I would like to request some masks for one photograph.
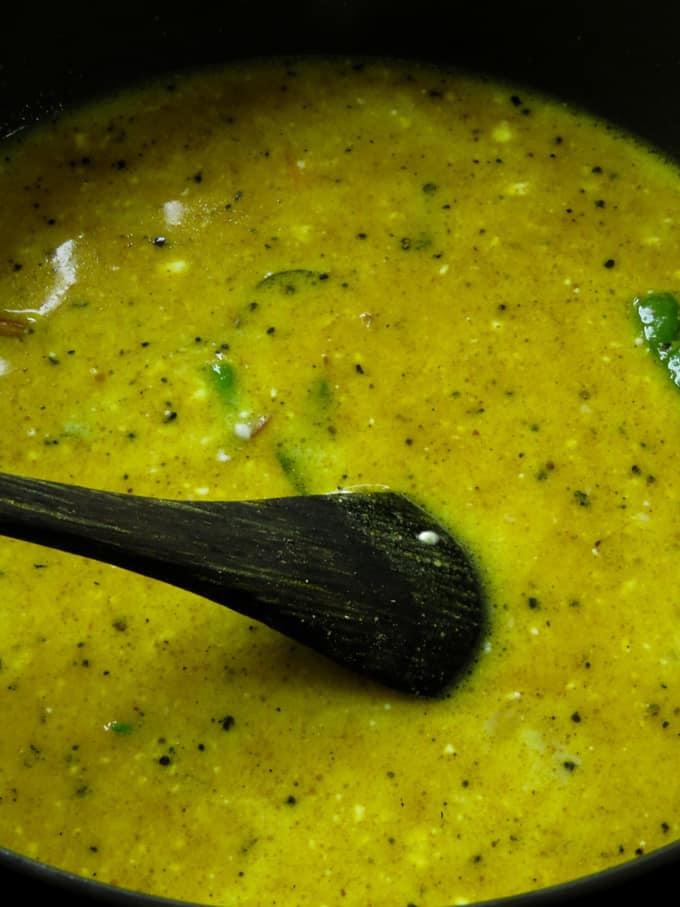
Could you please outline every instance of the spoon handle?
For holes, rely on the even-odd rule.
[[[461,547],[430,515],[401,495],[384,491],[306,496],[239,502],[178,501],[106,492],[0,473],[0,534],[104,561],[194,592],[263,623],[350,668],[398,689],[429,695],[437,693],[468,665],[486,620],[476,570]]]
[[[247,502],[193,502],[127,495],[0,473],[0,533],[5,535],[110,563],[197,593],[261,620],[265,615],[264,603],[274,587],[276,601],[283,595],[282,582],[296,585],[307,578],[297,574],[308,569],[307,561],[323,537],[322,531],[314,544],[304,512],[306,498],[286,498]],[[305,549],[305,559],[298,556]]]

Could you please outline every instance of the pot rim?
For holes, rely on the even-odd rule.
[[[611,895],[620,891],[621,887],[632,882],[645,882],[650,874],[677,867],[680,860],[680,838],[655,850],[589,874],[534,890],[486,900],[470,902],[469,907],[557,907],[561,904],[569,905],[587,897],[605,892]],[[0,873],[5,868],[16,875],[60,891],[70,898],[86,898],[87,902],[113,904],[119,907],[206,907],[205,902],[181,900],[116,886],[70,872],[0,847]],[[453,907],[442,903],[441,907]]]

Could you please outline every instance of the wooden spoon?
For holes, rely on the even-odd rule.
[[[484,627],[484,604],[477,573],[463,549],[430,515],[400,494],[376,490],[239,502],[174,501],[100,491],[0,473],[0,534],[107,562],[191,591],[260,621],[351,669],[399,690],[427,696],[442,692],[467,667],[474,656]]]

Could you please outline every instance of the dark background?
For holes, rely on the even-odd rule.
[[[172,4],[117,3],[88,5],[54,3],[45,7],[15,0],[0,11],[0,125],[15,126],[64,99],[76,99],[160,71],[195,66],[241,56],[304,52],[385,54],[444,61],[530,83],[586,106],[668,148],[680,149],[678,90],[680,86],[680,10],[673,0],[629,3],[624,0],[574,0],[485,2],[481,0],[232,0],[216,4],[196,3],[175,10]]]
[[[106,5],[54,4],[46,8],[17,0],[0,11],[0,135],[5,135],[67,105],[153,75],[252,55],[314,53],[387,55],[444,62],[541,89],[587,108],[634,132],[680,161],[680,2],[597,2],[458,2],[454,0],[296,0],[235,0],[214,4],[170,5],[120,2]],[[680,873],[679,845],[584,882],[503,902],[509,907],[546,907],[555,904],[591,907],[617,902],[625,895],[657,905],[678,903],[676,883]],[[5,905],[24,903],[33,896],[42,904],[90,907],[95,904],[146,905],[159,902],[72,879],[0,851],[0,897]],[[666,774],[679,766],[659,766],[659,785]],[[149,832],[164,835],[163,827]]]

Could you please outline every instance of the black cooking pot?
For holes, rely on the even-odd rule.
[[[0,135],[6,135],[61,107],[152,75],[252,55],[315,53],[386,55],[443,62],[535,87],[580,105],[632,131],[680,161],[680,4],[666,2],[543,2],[466,0],[297,0],[294,4],[273,0],[229,0],[225,4],[178,6],[156,4],[150,9],[124,2],[86,7],[76,4],[54,4],[49,8],[16,3],[0,12]],[[551,907],[558,904],[588,907],[628,895],[657,903],[667,899],[680,869],[679,842],[618,867],[571,883],[499,902],[506,907]],[[170,902],[123,891],[67,875],[0,849],[0,881],[5,903],[22,903],[34,896],[44,903],[82,907],[105,903],[128,907],[150,907]],[[663,784],[663,772],[673,767],[659,766],[659,784]]]

